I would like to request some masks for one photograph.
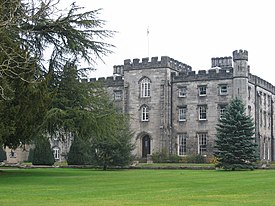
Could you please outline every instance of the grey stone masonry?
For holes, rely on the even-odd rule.
[[[255,123],[255,140],[258,144],[258,152],[261,160],[267,161],[271,161],[275,159],[274,152],[274,113],[275,87],[268,82],[250,73],[250,67],[248,64],[248,52],[245,50],[234,50],[232,56],[222,57],[216,57],[211,59],[211,69],[207,70],[192,71],[192,67],[186,64],[166,56],[139,59],[125,60],[123,65],[114,66],[114,76],[98,79],[105,83],[112,98],[116,97],[115,101],[122,111],[130,115],[130,121],[131,127],[134,132],[134,137],[132,141],[135,145],[134,156],[147,158],[157,152],[166,152],[177,155],[182,156],[194,154],[199,154],[212,157],[214,148],[216,135],[215,127],[225,108],[234,97],[240,97],[244,102],[247,110],[247,114],[251,116]]]

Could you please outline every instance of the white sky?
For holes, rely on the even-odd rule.
[[[119,32],[111,39],[106,39],[107,42],[115,45],[114,53],[104,57],[105,64],[98,62],[97,68],[96,72],[91,73],[91,77],[102,77],[111,76],[113,71],[113,65],[121,65],[125,59],[139,58],[157,56],[168,56],[191,66],[196,71],[204,69],[207,70],[211,68],[211,57],[217,57],[232,56],[233,51],[239,49],[243,49],[248,51],[249,64],[251,73],[264,79],[275,85],[275,63],[274,59],[275,37],[275,31],[274,26],[275,22],[274,1],[272,0],[203,0],[160,0],[156,1],[152,0],[74,0],[76,4],[85,7],[89,10],[102,8],[99,18],[107,21],[105,28]],[[60,0],[62,4],[69,5],[73,0]],[[147,29],[149,26],[149,51],[148,53]]]

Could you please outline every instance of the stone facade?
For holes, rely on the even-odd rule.
[[[274,109],[275,87],[266,81],[250,73],[250,69],[248,63],[248,52],[244,50],[235,50],[232,57],[224,57],[212,58],[212,68],[209,70],[192,71],[192,67],[166,56],[161,58],[160,60],[156,57],[142,59],[125,60],[123,65],[114,66],[114,76],[106,78],[100,78],[100,80],[105,82],[110,94],[122,111],[130,115],[130,121],[131,127],[135,134],[133,141],[135,145],[134,154],[138,157],[145,157],[156,152],[166,151],[170,153],[179,155],[200,154],[209,156],[213,154],[213,150],[216,132],[215,127],[219,119],[222,115],[226,106],[233,97],[238,97],[243,100],[247,109],[247,114],[253,118],[255,123],[255,140],[258,144],[258,151],[262,160],[274,160],[274,137],[273,133],[274,129]],[[94,78],[89,81],[95,81]]]

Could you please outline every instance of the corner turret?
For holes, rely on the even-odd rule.
[[[248,85],[249,70],[248,61],[248,51],[244,50],[237,50],[233,51],[233,60],[234,64],[233,69],[233,89],[234,87],[233,93],[233,97],[237,97],[243,100],[245,104],[246,105],[247,105],[247,101],[248,89],[247,85]]]

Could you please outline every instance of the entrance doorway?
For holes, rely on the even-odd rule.
[[[147,157],[148,154],[151,154],[151,144],[150,137],[147,135],[145,135],[142,139],[142,157]]]

